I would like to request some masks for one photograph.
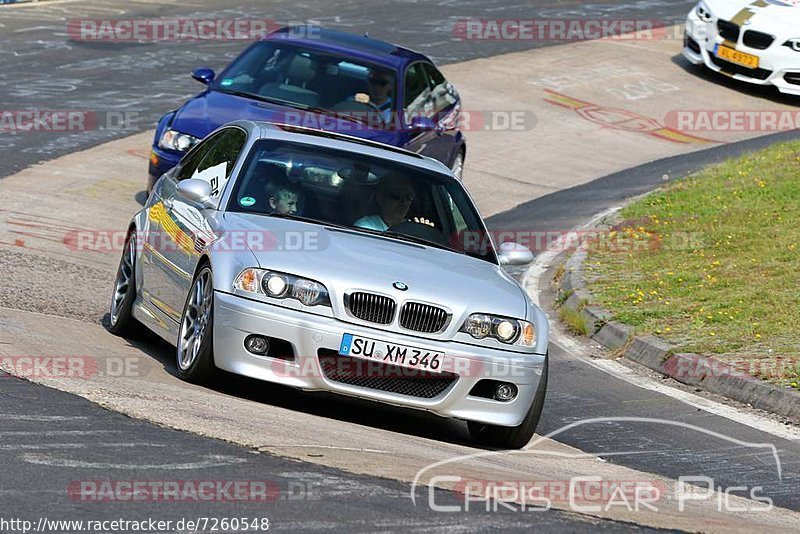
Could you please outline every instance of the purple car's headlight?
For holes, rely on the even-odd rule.
[[[162,135],[159,140],[158,145],[160,148],[184,152],[190,149],[201,140],[191,135],[175,131],[176,130],[167,129]]]

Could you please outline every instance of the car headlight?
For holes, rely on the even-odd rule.
[[[695,9],[697,15],[702,21],[707,22],[711,22],[713,18],[713,15],[711,11],[708,7],[705,2],[701,1],[697,5]]]
[[[470,315],[459,330],[468,334],[477,340],[491,337],[505,344],[529,347],[535,346],[535,330],[532,324],[526,321],[479,313]]]
[[[795,52],[800,52],[800,38],[795,38],[787,40],[783,45],[792,48]]]
[[[162,134],[158,144],[160,148],[173,150],[181,152],[187,151],[201,140],[193,136],[169,129],[168,129]]]
[[[247,268],[238,275],[234,283],[235,288],[246,292],[260,294],[279,299],[294,299],[309,307],[316,306],[324,306],[331,307],[328,291],[324,285],[316,281],[286,273],[253,268]]]

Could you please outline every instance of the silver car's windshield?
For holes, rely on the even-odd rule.
[[[429,245],[476,257],[496,264],[496,256],[479,215],[460,184],[449,177],[414,167],[356,153],[285,141],[262,140],[255,143],[233,187],[228,210],[270,216],[289,218],[349,228],[360,232]]]

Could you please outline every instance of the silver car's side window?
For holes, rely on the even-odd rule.
[[[230,178],[234,167],[246,141],[246,133],[238,127],[229,127],[204,140],[183,160],[180,168],[177,173],[175,180],[180,181],[192,178],[208,181],[212,190],[212,199],[220,198],[227,182]]]
[[[232,127],[218,133],[212,147],[205,155],[191,176],[192,178],[201,179],[209,182],[212,191],[211,198],[215,199],[220,197],[231,175],[236,162],[246,141],[246,133],[238,127]]]
[[[189,153],[183,159],[180,164],[180,168],[176,177],[176,181],[180,181],[191,178],[194,173],[200,164],[213,147],[219,135],[215,135],[212,137],[206,138]]]

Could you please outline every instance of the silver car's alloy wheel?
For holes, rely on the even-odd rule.
[[[206,335],[213,302],[213,290],[210,269],[205,269],[199,273],[192,286],[184,314],[182,318],[178,347],[178,363],[182,371],[188,370],[196,361]]]
[[[463,177],[464,157],[463,152],[459,151],[459,152],[452,166],[452,172],[460,181]]]
[[[112,325],[116,325],[119,319],[125,298],[129,290],[133,278],[136,244],[134,235],[131,235],[127,243],[125,251],[122,256],[115,281],[110,313],[110,321]]]

